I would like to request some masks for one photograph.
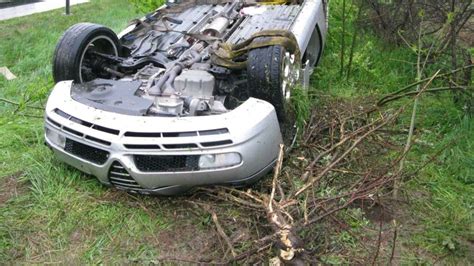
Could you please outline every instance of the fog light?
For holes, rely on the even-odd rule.
[[[241,155],[238,153],[226,153],[224,154],[213,154],[201,155],[199,161],[199,168],[202,169],[213,169],[220,168],[229,167],[240,164],[242,161]]]
[[[45,130],[46,136],[49,141],[58,146],[62,148],[64,148],[65,147],[66,137],[46,127]]]

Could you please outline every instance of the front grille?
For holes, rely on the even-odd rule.
[[[100,149],[87,145],[80,143],[70,139],[66,139],[65,147],[64,150],[69,153],[70,153],[90,162],[101,165],[105,163],[107,160],[109,156],[109,152]]]
[[[134,155],[134,161],[136,166],[140,171],[145,172],[173,172],[194,171],[198,170],[199,155],[178,155],[174,156],[154,155]]]
[[[202,136],[216,135],[225,134],[229,133],[229,130],[226,128],[223,128],[219,129],[209,130],[199,131],[199,135]]]
[[[167,149],[187,149],[198,148],[198,146],[196,144],[192,143],[187,143],[185,144],[164,144],[163,147]]]
[[[110,168],[109,173],[109,180],[111,184],[120,189],[133,189],[137,190],[142,188],[133,178],[123,166],[119,162],[115,161]]]
[[[206,136],[217,135],[228,134],[229,130],[226,128],[221,128],[219,129],[208,130],[198,131],[176,132],[133,132],[129,131],[124,133],[124,136],[129,137],[155,138],[172,138],[185,137]]]
[[[115,129],[113,129],[98,125],[82,120],[71,115],[61,110],[56,108],[55,110],[54,108],[54,112],[64,118],[81,125],[90,128],[100,131],[115,135],[119,135],[120,131]]]
[[[49,117],[47,117],[46,120],[53,125],[58,128],[63,130],[64,131],[77,136],[80,137],[84,137],[87,139],[103,145],[110,146],[111,144],[111,142],[87,135],[85,135],[82,133],[78,131],[62,125]],[[73,118],[71,118],[71,121],[73,121]]]
[[[153,144],[124,144],[124,147],[128,149],[146,149],[157,150],[161,149],[159,145]]]
[[[206,142],[201,143],[202,146],[205,147],[211,147],[218,146],[229,145],[233,143],[232,140],[221,140],[223,141]]]
[[[80,137],[82,137],[85,135],[83,134],[82,133],[72,129],[65,126],[64,126],[61,128],[65,131]]]

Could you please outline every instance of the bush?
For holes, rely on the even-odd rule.
[[[148,13],[156,9],[165,3],[165,0],[129,0],[136,10],[140,12]]]

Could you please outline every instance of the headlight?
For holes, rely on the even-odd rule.
[[[241,155],[238,153],[226,153],[224,154],[213,154],[201,155],[199,161],[199,168],[202,169],[213,169],[220,168],[229,167],[240,164],[242,161]]]
[[[65,147],[66,137],[46,127],[45,130],[46,135],[47,139],[51,141],[54,144],[62,148],[64,148]]]

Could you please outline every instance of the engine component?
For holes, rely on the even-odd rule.
[[[206,101],[195,98],[189,98],[188,97],[189,101],[187,104],[189,111],[190,115],[194,116],[198,114],[198,112],[202,112],[208,109],[208,104]]]
[[[156,97],[155,103],[156,107],[157,107],[155,112],[159,115],[170,116],[177,116],[183,113],[183,108],[184,104],[183,100],[177,97]]]
[[[189,68],[195,63],[201,62],[202,55],[198,52],[202,50],[202,46],[197,45],[191,49],[182,54],[179,59],[174,61],[168,66],[166,71],[164,75],[159,78],[158,82],[147,92],[151,95],[157,96],[162,94],[167,95],[172,95],[176,93],[176,91],[173,85],[176,77],[181,73],[184,68]]]
[[[205,71],[199,70],[185,70],[175,79],[174,84],[176,91],[181,93],[184,96],[189,96],[202,99],[209,99],[212,97],[215,84],[215,80],[214,76],[209,73]]]
[[[226,18],[222,16],[215,18],[207,27],[202,30],[202,34],[218,37],[221,37],[225,30],[229,25],[230,24],[229,19]]]

